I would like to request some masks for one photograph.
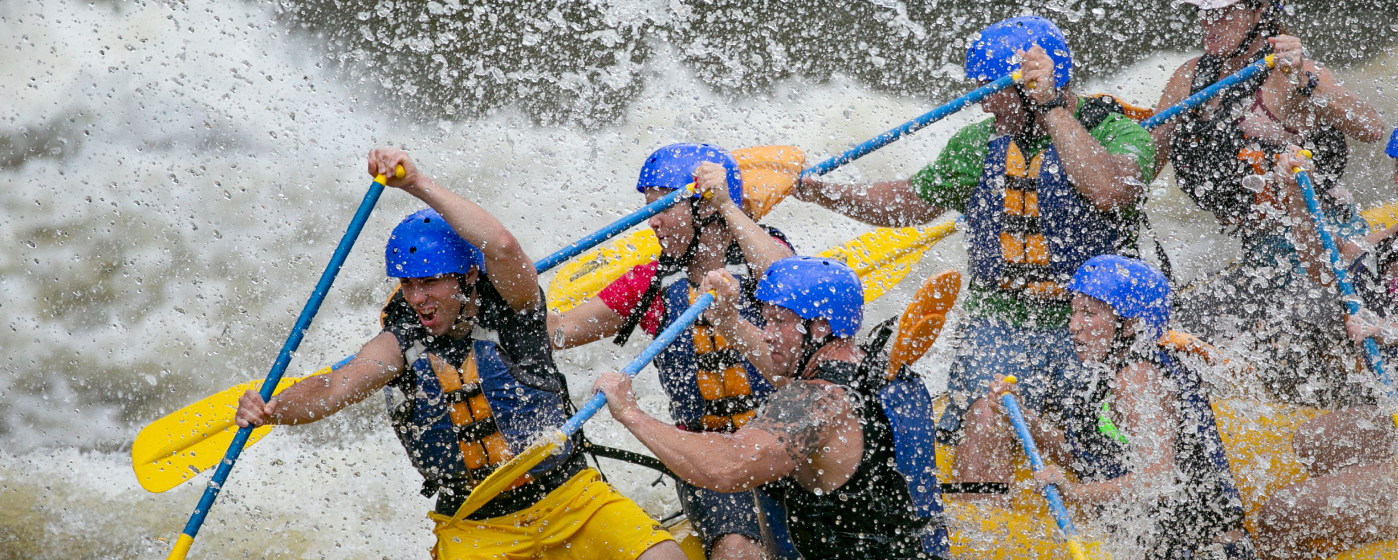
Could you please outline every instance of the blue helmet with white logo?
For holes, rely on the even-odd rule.
[[[473,266],[485,274],[484,257],[480,250],[464,239],[434,210],[429,208],[417,212],[407,217],[395,227],[385,248],[386,275],[395,278],[425,278],[450,273],[466,274]]]
[[[1000,21],[984,29],[971,40],[967,51],[965,70],[968,79],[990,82],[1010,74],[1019,68],[1020,64],[1016,59],[1016,51],[1027,51],[1037,44],[1045,50],[1053,62],[1056,87],[1061,88],[1067,85],[1071,77],[1073,64],[1070,50],[1063,32],[1049,20],[1036,16],[1023,16]]]
[[[1090,259],[1078,268],[1067,289],[1102,301],[1111,306],[1121,319],[1141,318],[1147,328],[1149,335],[1156,339],[1163,336],[1168,328],[1171,308],[1170,288],[1164,274],[1142,261],[1115,255],[1100,255]]]
[[[854,337],[862,323],[864,299],[862,285],[856,273],[843,263],[832,259],[804,256],[793,256],[781,260],[771,265],[757,287],[755,296],[758,300],[791,310],[803,319],[825,318],[830,324],[834,337]]]
[[[637,185],[637,191],[644,193],[646,188],[680,189],[694,182],[694,172],[701,162],[711,162],[723,165],[726,170],[726,180],[730,196],[733,202],[741,208],[743,200],[742,178],[737,161],[728,151],[718,146],[707,144],[682,143],[665,146],[652,153],[647,159],[640,173]]]

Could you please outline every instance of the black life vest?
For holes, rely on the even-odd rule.
[[[1244,227],[1253,205],[1271,201],[1270,193],[1255,193],[1242,187],[1242,179],[1248,175],[1265,173],[1270,170],[1276,157],[1286,146],[1247,136],[1238,124],[1250,108],[1249,104],[1270,74],[1269,69],[1225,90],[1216,109],[1201,106],[1181,116],[1171,142],[1170,160],[1176,172],[1179,187],[1192,197],[1199,206],[1213,213],[1226,228],[1244,234],[1248,233]],[[1316,169],[1312,176],[1317,180],[1317,194],[1323,208],[1332,209],[1339,203],[1329,191],[1345,170],[1349,153],[1344,134],[1333,127],[1321,126],[1302,139],[1302,147],[1311,150]],[[1197,63],[1191,88],[1193,94],[1221,80],[1222,58],[1206,54]],[[1252,63],[1272,53],[1270,45],[1258,51]]]
[[[893,320],[883,323],[862,347],[867,358],[861,363],[826,361],[817,365],[815,377],[841,387],[858,417],[865,447],[855,474],[839,488],[827,494],[808,491],[789,476],[761,488],[784,507],[790,536],[798,551],[808,558],[908,558],[949,557],[949,546],[935,459],[935,420],[931,415],[931,400],[921,380],[908,375],[887,379],[881,373],[887,368],[885,347],[892,330]]]
[[[1230,531],[1242,529],[1243,513],[1242,505],[1202,378],[1182,361],[1177,352],[1161,348],[1150,354],[1132,351],[1129,361],[1148,361],[1158,368],[1166,379],[1173,381],[1177,422],[1174,456],[1180,490],[1162,498],[1151,513],[1157,522],[1157,538],[1148,556],[1152,558],[1186,557],[1209,545],[1215,537]],[[1075,375],[1062,380],[1063,385],[1056,388],[1047,411],[1062,428],[1074,462],[1067,466],[1083,481],[1105,481],[1128,474],[1128,443],[1105,427],[1103,403],[1111,403],[1111,381],[1094,376]]]

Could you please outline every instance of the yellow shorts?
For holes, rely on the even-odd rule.
[[[434,513],[428,515],[436,524],[434,532],[438,538],[432,554],[436,560],[454,560],[471,558],[548,559],[586,558],[632,560],[649,548],[673,537],[637,505],[601,480],[597,470],[585,469],[531,507],[512,514],[478,521],[464,520],[451,524],[451,518]]]

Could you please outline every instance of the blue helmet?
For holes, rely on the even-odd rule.
[[[1392,158],[1398,158],[1398,128],[1395,128],[1386,149],[1386,154]]]
[[[1140,317],[1153,338],[1162,337],[1168,328],[1171,307],[1170,288],[1163,274],[1143,261],[1115,255],[1100,255],[1090,259],[1078,268],[1067,289],[1100,300],[1111,306],[1119,317],[1124,319]]]
[[[803,256],[793,256],[781,260],[771,265],[757,287],[755,297],[759,300],[791,310],[804,319],[826,318],[835,337],[849,337],[856,334],[862,323],[864,299],[862,284],[854,271],[844,264],[832,259]]]
[[[994,81],[1019,69],[1019,63],[1015,59],[1017,49],[1027,51],[1036,44],[1044,48],[1054,63],[1056,87],[1062,88],[1070,81],[1073,66],[1071,54],[1065,36],[1057,26],[1048,20],[1037,16],[1024,16],[1001,21],[984,29],[972,39],[968,48],[965,65],[967,78],[979,81]]]
[[[386,276],[397,278],[425,278],[450,273],[466,274],[472,267],[476,267],[484,275],[484,257],[480,250],[464,239],[434,209],[424,209],[407,217],[395,227],[385,248]]]
[[[730,196],[734,203],[741,207],[743,200],[742,180],[737,161],[729,152],[718,146],[707,144],[692,144],[683,143],[669,145],[658,149],[649,156],[641,171],[637,185],[637,190],[643,193],[648,188],[680,189],[694,182],[693,173],[700,163],[707,161],[723,165],[727,171],[726,180]]]

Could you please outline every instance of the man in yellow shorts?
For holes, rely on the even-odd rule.
[[[526,446],[541,431],[556,428],[566,420],[571,407],[562,377],[555,366],[545,328],[544,300],[533,265],[509,231],[481,207],[433,183],[401,150],[377,149],[368,154],[368,173],[389,175],[388,185],[408,192],[431,207],[406,217],[394,230],[384,251],[388,276],[400,279],[399,288],[382,311],[382,332],[366,343],[347,365],[296,384],[266,403],[252,390],[239,399],[238,426],[307,423],[322,419],[383,389],[387,397],[390,420],[413,465],[424,476],[423,495],[437,498],[431,517],[436,524],[434,558],[525,558],[682,559],[685,555],[671,536],[632,501],[620,495],[583,461],[577,440],[515,481],[510,488],[467,517],[454,517],[473,487]],[[401,178],[391,178],[399,165],[406,171]]]

